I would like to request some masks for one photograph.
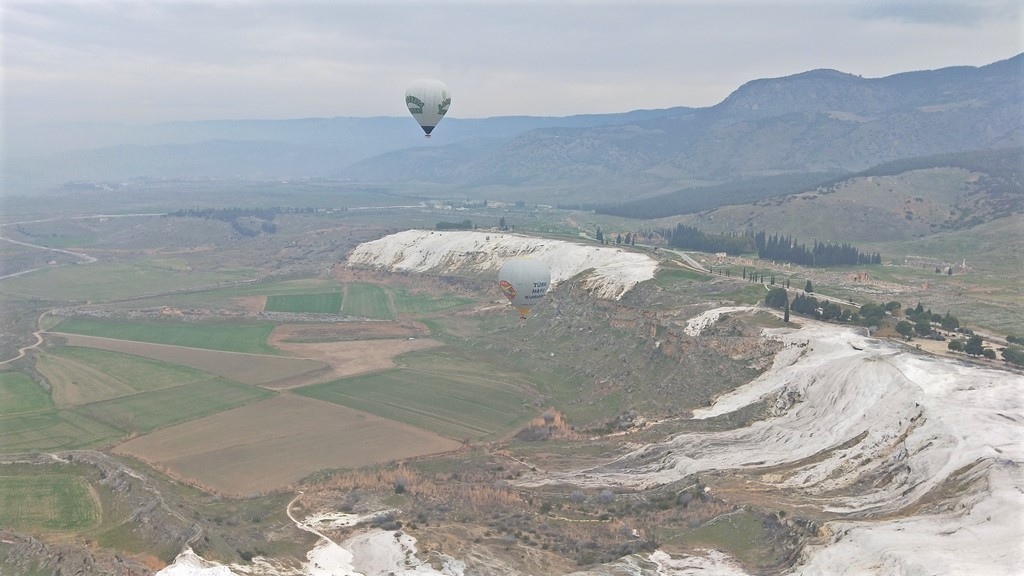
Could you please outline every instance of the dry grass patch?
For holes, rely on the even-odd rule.
[[[333,404],[284,393],[268,400],[161,430],[131,440],[117,447],[114,452],[137,457],[174,476],[214,492],[238,497],[284,489],[318,470],[335,468],[352,469],[370,465],[456,450],[461,443],[410,426]]]
[[[415,337],[426,337],[430,335],[429,328],[416,321],[393,322],[381,322],[345,322],[318,324],[293,324],[276,326],[268,341],[274,346],[280,348],[280,343],[318,343],[344,341],[380,339],[393,339]]]
[[[394,358],[401,354],[429,349],[443,345],[436,340],[425,338],[380,339],[357,341],[297,343],[280,339],[276,333],[269,338],[272,345],[294,355],[316,360],[330,366],[330,371],[315,380],[320,382],[392,368],[396,366]],[[270,386],[276,389],[292,388],[314,382],[294,380]]]

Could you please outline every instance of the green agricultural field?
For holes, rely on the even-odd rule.
[[[677,284],[682,283],[688,284],[693,282],[710,280],[710,276],[689,269],[675,268],[663,268],[658,269],[654,282],[659,288],[668,288],[673,287]]]
[[[313,313],[336,314],[340,313],[342,302],[342,293],[337,291],[332,293],[310,294],[293,294],[271,295],[267,296],[264,310],[272,312]]]
[[[537,415],[537,409],[530,405],[533,388],[520,381],[496,372],[488,365],[464,363],[455,358],[426,354],[409,356],[410,367],[344,379],[300,389],[297,393],[358,409],[435,432],[454,439],[472,439],[493,438],[515,430]]]
[[[80,406],[76,411],[127,433],[145,433],[153,430],[210,415],[269,397],[275,393],[261,388],[235,383],[219,378],[207,381],[134,395]]]
[[[72,531],[94,527],[100,522],[101,516],[100,504],[95,499],[87,482],[81,478],[69,475],[33,475],[29,476],[0,476],[0,526],[19,531]]]
[[[390,320],[394,318],[388,293],[383,287],[374,284],[356,283],[346,284],[341,311],[346,315],[366,318]]]
[[[12,372],[2,372],[0,376],[0,416],[49,409],[53,407],[53,403],[46,391],[37,383],[25,374]]]
[[[95,448],[111,444],[123,436],[121,432],[114,428],[70,410],[55,410],[6,416],[0,416],[0,453],[16,453],[34,450],[43,451],[50,451]]]
[[[51,383],[54,402],[61,406],[89,403],[154,390],[211,380],[215,376],[196,369],[121,353],[89,348],[66,346],[41,355],[37,362],[37,368]]]
[[[54,331],[135,341],[226,351],[276,355],[281,353],[267,344],[267,338],[275,326],[271,324],[192,324],[155,321],[123,322],[86,318],[70,318],[55,326]]]
[[[415,315],[436,313],[472,303],[473,299],[464,297],[442,294],[433,295],[422,293],[415,293],[397,288],[390,288],[393,295],[394,306],[397,314],[411,314]]]
[[[184,289],[189,289],[247,279],[246,275],[224,271],[184,273],[172,270],[160,265],[143,262],[96,262],[96,263],[48,268],[30,274],[6,279],[3,284],[4,293],[39,299],[58,301],[81,301],[102,302],[151,294],[158,294]]]
[[[211,309],[237,307],[240,301],[256,298],[269,298],[273,296],[286,295],[320,294],[340,291],[341,287],[336,281],[319,278],[298,278],[285,280],[275,280],[263,282],[244,282],[202,290],[168,294],[134,300],[132,306],[167,306],[183,308],[198,308]],[[248,276],[255,275],[259,272],[255,270],[237,271],[237,273]]]

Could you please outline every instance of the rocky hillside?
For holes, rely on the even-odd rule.
[[[341,178],[388,183],[402,188],[433,183],[469,196],[485,197],[493,187],[513,188],[523,200],[547,203],[587,203],[653,195],[705,183],[719,183],[782,174],[842,174],[907,157],[1024,145],[1024,108],[1021,104],[1023,54],[985,66],[948,68],[867,79],[833,70],[814,70],[791,76],[749,81],[716,106],[698,109],[681,107],[616,114],[542,118],[500,117],[475,120],[448,119],[427,145],[408,118],[351,118],[162,124],[148,127],[75,126],[33,130],[11,135],[4,175],[9,189],[70,180],[145,177]],[[58,155],[47,145],[66,142]]]
[[[831,70],[817,70],[782,78],[756,80],[743,85],[721,103],[708,109],[671,109],[659,116],[600,126],[539,128],[511,137],[496,148],[482,148],[475,158],[453,164],[441,162],[434,167],[433,180],[466,186],[504,184],[540,186],[562,190],[564,202],[595,200],[595,195],[638,196],[694,182],[722,182],[789,173],[840,173],[863,170],[884,162],[910,157],[1024,145],[1024,112],[1020,100],[1024,54],[1008,60],[981,67],[959,67],[867,79]],[[409,174],[403,166],[416,165],[416,158],[436,152],[413,148],[382,162],[372,160],[354,165],[346,172],[363,179],[424,178],[424,173]]]

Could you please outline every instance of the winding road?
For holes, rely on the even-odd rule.
[[[117,214],[111,215],[107,214],[60,217],[12,222],[0,223],[0,228],[14,225],[75,220],[163,216],[163,213],[141,213],[137,214]],[[0,235],[0,241],[35,249],[59,253],[72,256],[80,260],[74,264],[89,264],[97,262],[97,258],[84,253],[49,247],[25,242],[6,237]],[[20,348],[17,355],[11,358],[0,361],[0,366],[13,362],[22,358],[26,355],[27,351],[39,347],[43,342],[43,330],[41,320],[51,311],[46,309],[37,320],[37,330],[33,333],[36,339],[35,343]],[[0,276],[0,281],[10,278],[27,274],[44,269],[53,268],[53,266],[41,266]]]
[[[12,226],[14,225],[72,220],[104,219],[113,218],[142,217],[163,216],[163,213],[142,213],[138,214],[96,215],[61,217],[4,223],[0,223],[0,227]],[[40,245],[33,244],[6,237],[0,235],[0,240],[10,243],[31,248],[54,252],[68,255],[78,258],[81,264],[95,263],[97,259],[87,254]],[[26,274],[48,267],[38,267],[0,276],[1,280]]]
[[[51,310],[46,310],[41,314],[37,320],[37,330],[32,334],[36,337],[36,342],[32,344],[19,348],[18,353],[15,357],[0,361],[0,366],[13,362],[24,357],[28,353],[26,352],[39,346],[43,343],[43,338],[42,334],[44,330],[42,327],[42,320]]]

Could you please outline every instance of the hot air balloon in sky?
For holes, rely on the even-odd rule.
[[[424,131],[426,138],[430,138],[431,133],[437,124],[447,114],[451,101],[450,92],[447,86],[441,81],[430,79],[420,79],[413,82],[406,91],[406,103],[409,111]]]
[[[502,292],[517,309],[521,318],[525,318],[530,308],[544,298],[550,282],[550,270],[544,262],[536,258],[516,257],[508,260],[502,265],[499,271],[499,286]]]

